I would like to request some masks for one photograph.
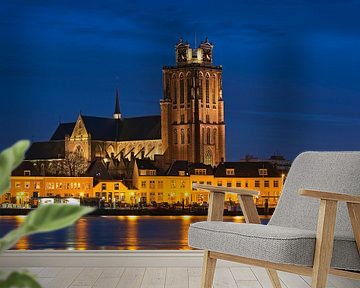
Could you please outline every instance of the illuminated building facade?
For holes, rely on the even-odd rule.
[[[11,176],[11,187],[9,192],[2,195],[1,199],[2,203],[13,203],[22,206],[28,205],[30,203],[30,199],[35,199],[41,197],[71,197],[78,198],[87,197],[92,197],[93,193],[93,177],[53,177],[31,176]]]
[[[214,166],[225,161],[225,135],[224,104],[222,92],[222,67],[213,65],[213,45],[207,40],[201,43],[199,47],[195,49],[191,49],[189,44],[181,40],[176,46],[176,65],[163,67],[164,98],[161,102],[161,122],[163,148],[165,155],[165,159],[170,163],[174,160],[186,160],[195,163],[202,163]]]

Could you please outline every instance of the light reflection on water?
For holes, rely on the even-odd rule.
[[[56,249],[79,250],[128,250],[161,249],[188,250],[191,249],[188,245],[188,228],[191,223],[206,220],[206,216],[193,216],[185,215],[183,216],[103,216],[83,217],[72,226],[68,228],[57,231],[32,235],[22,238],[13,249],[20,250],[28,249],[32,250],[39,249]],[[0,216],[0,237],[18,226],[24,221],[26,216]],[[234,217],[225,217],[223,221],[231,221],[239,223],[244,223],[244,216],[236,216]]]

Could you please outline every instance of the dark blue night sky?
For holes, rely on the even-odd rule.
[[[229,1],[79,1],[7,0],[0,3],[0,116],[0,149],[21,138],[27,138],[37,141],[49,139],[59,122],[74,122],[80,111],[85,115],[113,116],[115,89],[119,85],[121,108],[124,117],[160,114],[159,101],[162,97],[162,65],[173,65],[175,61],[174,46],[181,35],[194,46],[194,33],[198,42],[208,36],[214,45],[214,63],[223,66],[223,79],[227,136],[227,160],[240,160],[246,153],[268,158],[272,153],[281,154],[290,159],[304,150],[360,150],[360,2],[343,0],[326,1],[314,0],[274,1],[265,0]]]

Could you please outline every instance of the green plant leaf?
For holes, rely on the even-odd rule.
[[[54,204],[55,205],[44,205],[29,213],[25,220],[17,229],[13,230],[0,239],[0,251],[6,250],[12,247],[21,237],[32,234],[36,233],[47,232],[64,228],[70,226],[82,216],[91,212],[95,210],[93,209],[95,208],[78,206]]]
[[[31,143],[27,140],[20,140],[10,147],[6,149],[0,153],[0,195],[7,192],[10,187],[10,180],[11,172],[24,160],[25,153]]]
[[[22,230],[23,229],[18,228],[16,229],[15,229],[6,234],[4,237],[0,238],[0,251],[3,251],[9,249],[17,243],[17,242],[24,234]]]
[[[35,279],[32,275],[27,272],[13,272],[4,280],[0,280],[0,288],[41,288],[41,286]]]

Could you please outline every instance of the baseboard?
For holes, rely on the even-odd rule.
[[[7,251],[1,254],[0,259],[0,267],[79,267],[77,266],[86,267],[201,267],[203,252],[198,250],[138,250],[134,251],[98,250],[73,251],[63,250],[16,250],[12,251]],[[237,263],[219,260],[217,267],[245,266]]]

